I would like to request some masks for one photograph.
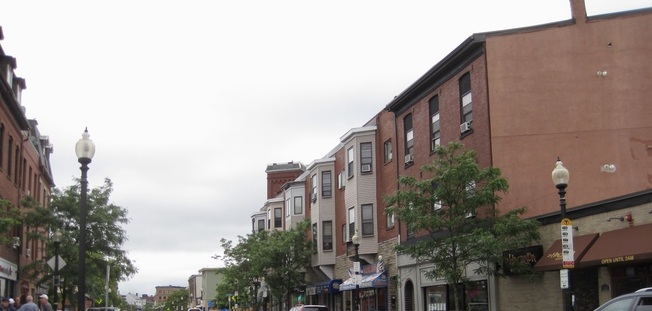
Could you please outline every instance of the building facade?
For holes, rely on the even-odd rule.
[[[652,113],[650,79],[652,64],[647,60],[652,48],[652,8],[587,17],[584,0],[570,0],[570,19],[548,24],[472,35],[389,103],[367,123],[344,134],[331,152],[307,166],[306,170],[280,188],[288,190],[266,202],[266,214],[256,213],[255,217],[267,216],[268,228],[288,228],[302,216],[311,218],[313,240],[317,246],[306,290],[307,302],[325,304],[334,310],[353,310],[356,303],[364,310],[452,310],[451,287],[461,287],[463,310],[561,309],[564,296],[560,286],[562,279],[562,229],[573,237],[573,267],[568,270],[568,289],[576,310],[592,310],[612,297],[643,287],[652,287],[652,197],[650,172],[652,168]],[[433,162],[435,146],[457,141],[476,151],[480,167],[498,167],[511,186],[495,209],[499,214],[526,206],[525,218],[538,220],[541,224],[542,239],[523,249],[507,250],[498,275],[475,275],[471,264],[466,269],[470,284],[448,284],[442,280],[426,278],[424,272],[437,267],[394,252],[395,244],[412,242],[424,233],[411,234],[405,225],[385,213],[384,197],[397,191],[397,178],[408,175],[423,178],[420,166]],[[566,191],[566,221],[561,218],[561,197],[550,177],[558,157],[572,174]],[[525,258],[534,272],[527,275],[511,275],[508,258]],[[356,261],[367,271],[358,287],[351,287],[351,273]],[[299,209],[295,200],[302,185],[305,189]],[[360,245],[354,245],[352,239],[357,231]],[[278,226],[269,226],[270,219],[278,220]],[[279,209],[279,220],[271,209]]]
[[[6,54],[0,45],[0,188],[0,199],[5,203],[3,207],[7,213],[12,208],[21,208],[21,202],[28,197],[32,197],[39,206],[47,207],[54,182],[52,176],[49,158],[53,148],[48,136],[40,135],[37,120],[26,118],[25,108],[22,104],[22,92],[26,87],[26,80],[14,74],[18,64],[15,58]],[[5,247],[0,247],[0,294],[5,297],[9,296],[18,298],[30,295],[36,296],[40,293],[46,292],[47,288],[38,288],[37,280],[21,274],[21,269],[36,260],[47,259],[45,241],[28,238],[29,234],[36,231],[45,232],[43,228],[30,228],[16,225],[7,236]],[[0,26],[0,40],[5,39]]]

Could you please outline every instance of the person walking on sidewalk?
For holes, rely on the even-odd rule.
[[[51,305],[48,301],[48,296],[45,294],[41,294],[39,297],[41,307],[41,311],[53,311],[53,309]]]
[[[24,304],[22,304],[18,310],[19,311],[40,311],[38,305],[33,302],[33,298],[31,295],[27,295],[25,300],[26,300]]]

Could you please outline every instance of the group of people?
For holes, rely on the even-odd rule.
[[[1,301],[0,307],[0,311],[54,311],[51,305],[48,301],[48,296],[45,294],[40,294],[39,297],[39,304],[36,304],[33,300],[33,296],[29,295],[25,296],[20,301],[16,301],[15,299],[7,297],[3,297]]]

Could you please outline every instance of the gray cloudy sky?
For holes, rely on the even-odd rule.
[[[130,240],[124,246],[140,271],[134,278],[120,284],[121,293],[154,294],[157,285],[187,286],[187,279],[201,268],[222,266],[210,256],[221,253],[219,239],[235,240],[251,231],[250,217],[266,200],[266,165],[275,162],[300,161],[306,164],[325,155],[350,128],[361,126],[418,78],[473,33],[522,27],[570,19],[570,0],[342,1],[207,1],[124,1],[0,1],[0,22],[6,39],[0,42],[7,54],[17,58],[17,74],[28,82],[22,99],[28,118],[37,118],[40,131],[55,145],[51,161],[57,188],[68,187],[80,173],[73,147],[87,125],[97,150],[89,171],[89,187],[99,187],[106,176],[114,182],[113,203],[128,209],[131,223],[125,227]],[[586,0],[589,15],[651,6],[650,0]]]

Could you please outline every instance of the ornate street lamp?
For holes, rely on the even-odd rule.
[[[558,157],[556,164],[556,168],[552,171],[552,180],[558,190],[560,201],[561,218],[563,223],[566,218],[566,189],[569,179],[569,172],[563,165],[563,164]],[[568,311],[572,310],[572,302],[570,296],[570,286],[571,282],[570,273],[564,266],[560,272],[560,278],[561,276],[561,271],[565,271],[568,275],[567,280],[567,286],[562,288],[562,302],[564,311]],[[573,250],[569,249],[570,256],[574,257]],[[562,237],[563,239],[564,230],[562,225]],[[564,251],[562,242],[562,255]]]
[[[58,298],[58,289],[60,284],[59,279],[59,259],[60,247],[62,236],[60,229],[56,229],[53,235],[53,238],[55,249],[54,276],[54,283],[53,306],[53,311],[57,311],[58,305],[57,306]]]
[[[360,238],[358,234],[358,230],[356,229],[354,234],[351,239],[354,246],[355,254],[355,262],[357,263],[357,267],[360,268],[359,252]],[[354,295],[354,304],[355,310],[353,311],[357,311],[360,310],[359,307],[359,283],[357,278],[356,281],[356,289]],[[356,274],[360,273],[360,271],[354,271],[355,275]]]
[[[87,193],[88,183],[87,178],[88,164],[90,164],[95,152],[95,145],[89,138],[89,134],[87,128],[86,128],[80,140],[76,144],[75,149],[78,161],[81,165],[81,189],[80,212],[79,224],[80,228],[79,244],[78,291],[78,307],[77,311],[85,311],[86,277],[85,279],[86,269],[85,265],[86,245],[86,232],[87,204]]]

